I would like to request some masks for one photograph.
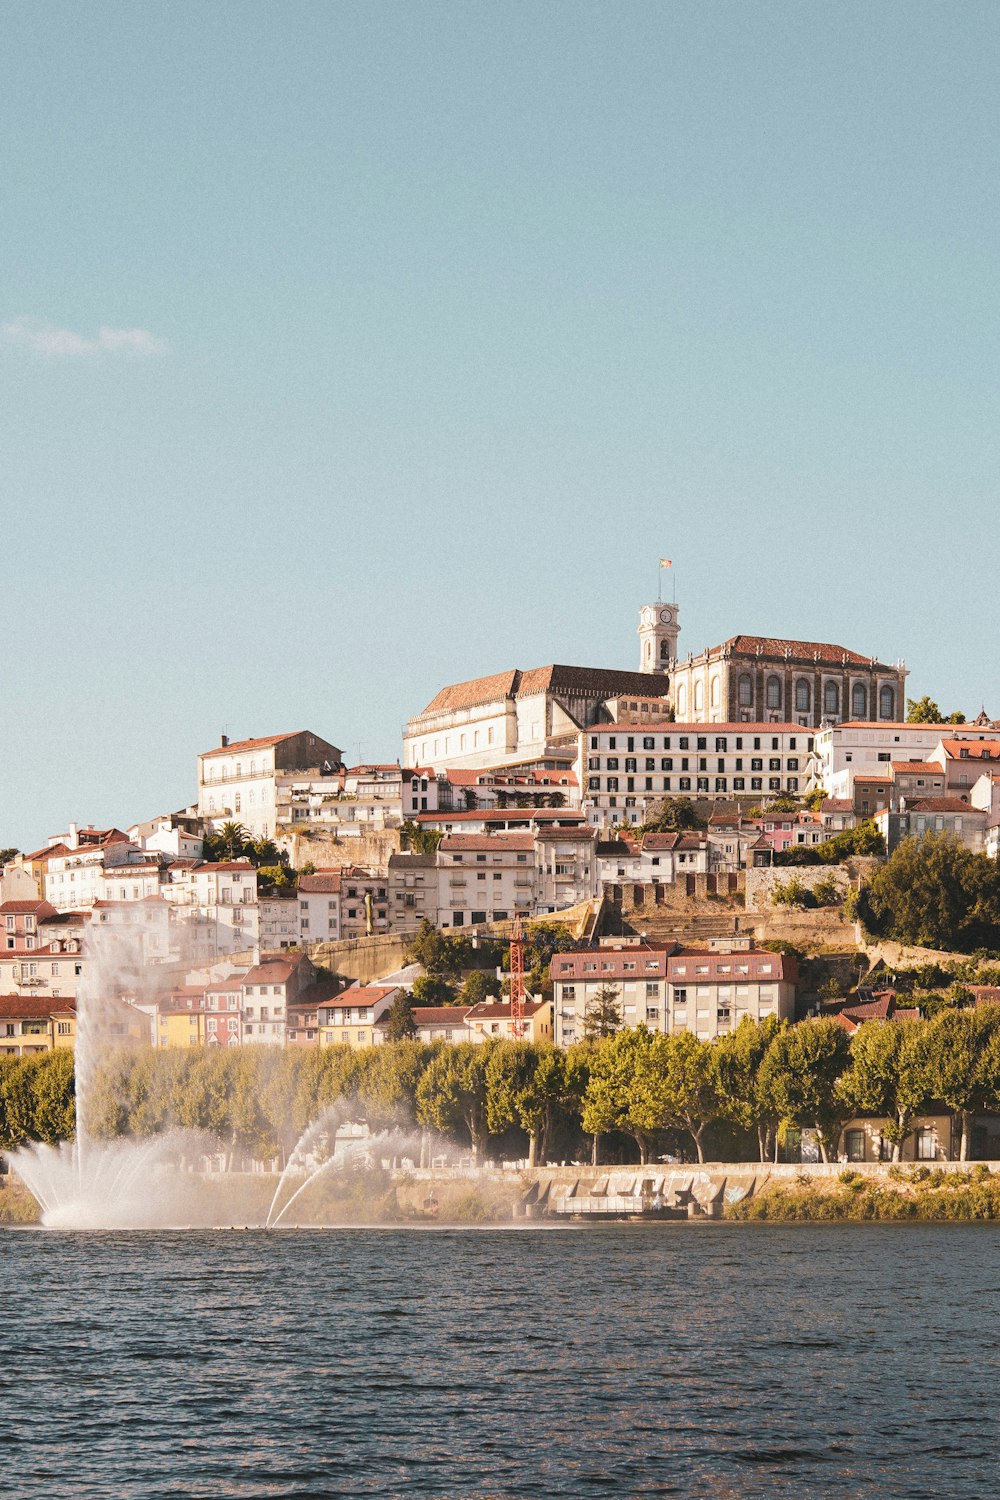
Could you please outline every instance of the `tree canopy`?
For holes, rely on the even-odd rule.
[[[943,723],[962,724],[966,722],[965,715],[958,710],[945,717],[937,703],[926,694],[921,699],[907,699],[907,707],[906,722],[939,724]]]

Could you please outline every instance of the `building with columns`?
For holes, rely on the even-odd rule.
[[[697,654],[678,655],[679,622],[677,603],[658,601],[640,608],[640,671],[667,680],[674,717],[690,723],[790,723],[805,729],[847,720],[896,721],[905,709],[906,666],[901,659],[892,665],[835,644],[740,634]]]

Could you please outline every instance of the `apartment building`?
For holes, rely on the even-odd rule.
[[[438,893],[437,926],[444,929],[508,920],[519,913],[527,915],[534,911],[536,899],[535,844],[530,832],[485,835],[454,834],[442,840],[438,853]]]
[[[343,766],[340,749],[308,730],[230,742],[224,735],[219,747],[198,755],[198,816],[216,831],[229,820],[241,823],[255,839],[274,837],[278,820],[279,787],[284,787],[294,773],[315,772],[317,777],[328,777],[331,789],[339,789],[339,774]]]
[[[586,733],[584,798],[589,820],[596,825],[644,823],[665,796],[746,797],[764,801],[783,792],[801,797],[814,787],[814,732],[791,723],[730,723],[706,724],[661,722],[642,725],[616,723],[592,726]]]
[[[555,956],[550,970],[554,988],[555,1042],[562,1047],[584,1038],[587,1014],[601,991],[614,991],[624,1027],[642,1024],[657,1032],[689,1031],[708,1042],[735,1028],[746,1015],[758,1020],[771,1015],[790,1020],[794,1015],[797,966],[791,956],[753,950],[748,940],[728,939],[704,948],[656,947],[639,944],[607,945]]]

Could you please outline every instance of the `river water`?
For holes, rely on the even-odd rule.
[[[671,1495],[729,1500],[832,1497],[980,1500],[1000,1491],[997,1406],[1000,1399],[1000,1226],[686,1225],[470,1230],[363,1230],[70,1235],[30,1230],[0,1232],[0,1490],[13,1496],[129,1500],[172,1497],[481,1496],[498,1497]]]

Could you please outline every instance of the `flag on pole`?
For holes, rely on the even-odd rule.
[[[660,559],[659,564],[660,568],[666,568],[668,569],[672,567],[672,560],[668,559]]]

